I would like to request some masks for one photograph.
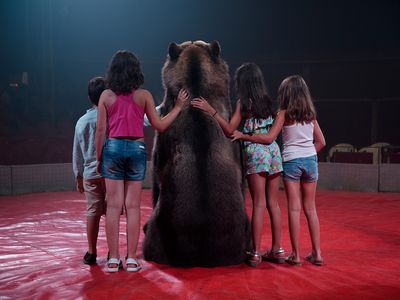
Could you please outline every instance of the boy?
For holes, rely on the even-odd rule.
[[[96,172],[96,158],[94,141],[96,128],[98,105],[100,96],[106,87],[104,78],[97,77],[90,80],[88,86],[88,96],[93,106],[77,121],[75,129],[72,164],[75,177],[77,190],[81,193],[84,193],[87,201],[87,230],[88,250],[84,256],[83,263],[90,265],[96,264],[97,252],[96,248],[101,215],[105,214],[106,205],[105,201],[106,195],[104,179]]]

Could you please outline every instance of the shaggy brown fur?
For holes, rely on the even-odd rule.
[[[153,153],[153,165],[154,178],[153,191],[154,211],[146,226],[146,234],[143,246],[143,252],[146,260],[177,266],[213,266],[238,264],[244,261],[250,241],[250,230],[249,221],[245,210],[242,189],[243,178],[240,164],[238,143],[233,144],[225,136],[217,122],[209,115],[200,110],[189,106],[184,109],[170,127],[163,133],[156,135]],[[171,43],[169,49],[169,55],[163,69],[163,79],[165,94],[162,111],[162,115],[167,114],[172,108],[180,87],[185,87],[192,97],[204,96],[224,118],[229,119],[231,112],[229,97],[229,79],[228,66],[220,56],[220,48],[217,42],[207,43],[199,41],[179,44]]]

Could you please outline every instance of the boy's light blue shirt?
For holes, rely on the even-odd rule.
[[[85,114],[77,121],[75,129],[72,160],[73,170],[76,179],[78,177],[82,177],[85,179],[93,179],[102,177],[96,171],[97,164],[95,152],[95,136],[97,120],[97,114],[98,110],[97,107],[93,107],[87,110],[86,114]]]
[[[72,164],[75,178],[82,177],[85,179],[93,179],[102,177],[96,170],[97,164],[95,152],[95,136],[97,121],[97,114],[98,110],[97,107],[93,107],[87,111],[86,114],[81,117],[77,122],[75,129],[73,148]],[[146,115],[144,116],[144,126],[149,126],[151,125]],[[156,107],[157,114],[160,114],[161,109],[161,105]]]

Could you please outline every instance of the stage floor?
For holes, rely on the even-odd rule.
[[[82,263],[82,258],[87,249],[86,233],[85,201],[83,195],[76,192],[45,193],[0,197],[0,299],[197,299],[241,299],[400,299],[400,220],[400,193],[362,193],[317,191],[317,204],[321,227],[322,253],[327,264],[322,267],[317,267],[306,262],[300,267],[263,262],[258,268],[252,268],[244,264],[228,267],[183,269],[142,261],[142,270],[137,273],[128,273],[122,270],[115,274],[105,273],[107,249],[104,227],[104,221],[102,217],[98,245],[98,265],[88,266]],[[285,193],[280,191],[280,200],[283,216],[283,247],[290,252]],[[142,225],[146,222],[152,211],[150,190],[144,190],[142,197]],[[310,242],[304,217],[302,217],[301,251],[304,258],[310,250]],[[265,213],[265,227],[262,244],[265,249],[270,246],[269,218]],[[121,217],[121,256],[126,252],[125,239],[125,217]],[[141,232],[138,254],[142,260],[141,244],[144,236]],[[246,210],[251,211],[250,197],[246,195]]]

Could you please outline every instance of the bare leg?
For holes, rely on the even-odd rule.
[[[291,181],[285,180],[284,183],[288,202],[289,228],[290,236],[292,247],[293,261],[300,262],[299,242],[300,222],[301,204],[301,200],[300,181]]]
[[[272,251],[278,250],[281,246],[281,236],[282,220],[281,211],[278,202],[278,195],[280,179],[280,174],[274,174],[268,177],[266,192],[267,196],[267,207],[269,214],[271,222],[272,244]]]
[[[261,245],[261,241],[263,225],[263,217],[266,206],[265,190],[266,180],[265,174],[252,174],[247,177],[252,198],[253,204],[252,217],[251,221],[252,227],[253,251],[260,252]]]
[[[124,200],[124,180],[119,180],[105,179],[106,184],[107,196],[106,228],[107,241],[109,249],[110,258],[120,258],[119,249],[119,227],[121,210],[123,206]]]
[[[322,260],[321,254],[320,243],[320,228],[319,221],[316,209],[315,198],[317,182],[312,182],[308,183],[304,182],[302,183],[303,201],[304,211],[307,219],[308,225],[309,230],[312,243],[312,254],[316,260]]]
[[[101,216],[88,216],[87,219],[87,232],[88,248],[88,252],[92,254],[97,254],[97,247],[96,249],[98,235],[99,231],[99,225]]]
[[[136,258],[136,252],[139,238],[140,230],[140,206],[142,187],[142,181],[125,181],[125,203],[127,219],[127,238],[128,258]]]

